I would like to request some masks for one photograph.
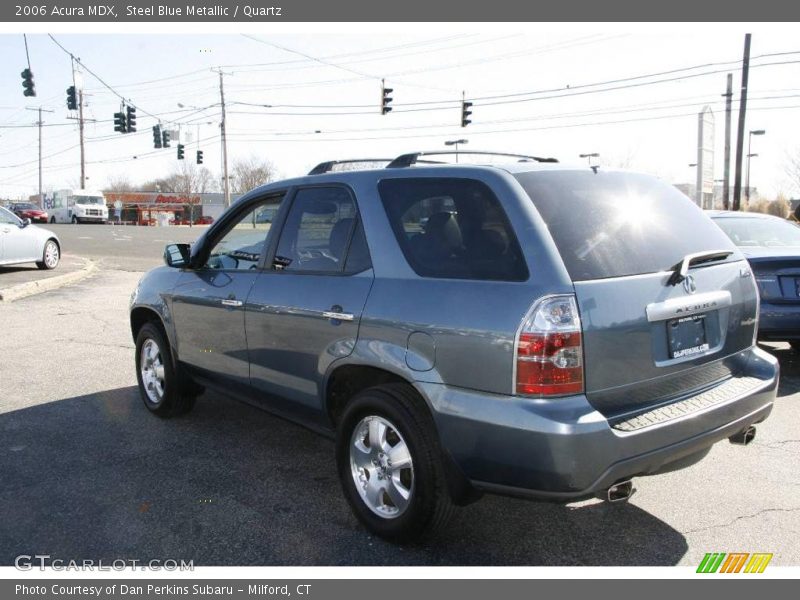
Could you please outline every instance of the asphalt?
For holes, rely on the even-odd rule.
[[[796,470],[800,452],[800,356],[781,344],[768,347],[780,359],[783,375],[777,406],[749,447],[718,443],[701,463],[681,471],[634,481],[638,490],[628,504],[615,505],[594,501],[565,506],[489,496],[460,510],[446,533],[422,545],[394,546],[369,535],[349,512],[336,479],[332,443],[302,428],[216,393],[202,396],[192,414],[164,421],[149,414],[137,393],[132,342],[126,312],[128,298],[140,275],[135,266],[154,259],[157,227],[142,233],[149,241],[111,242],[101,271],[80,283],[0,306],[3,335],[0,345],[0,538],[0,564],[11,565],[18,554],[45,554],[64,559],[183,559],[211,565],[697,565],[706,552],[773,552],[773,565],[800,565],[800,481]],[[76,236],[87,249],[112,228],[77,226]]]
[[[79,271],[86,266],[86,260],[78,256],[71,254],[63,254],[56,269],[50,270],[39,270],[35,263],[27,263],[21,264],[0,266],[0,290],[7,289],[22,284],[34,281],[40,281]]]
[[[46,226],[58,235],[64,252],[97,261],[104,267],[110,269],[136,271],[144,271],[156,265],[161,264],[164,248],[169,243],[193,243],[209,226],[198,226],[148,227],[128,225],[73,224],[51,224]]]

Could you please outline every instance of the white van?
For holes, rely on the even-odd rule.
[[[108,209],[102,192],[82,189],[78,190],[61,190],[54,192],[50,212],[50,223],[80,223],[91,222],[106,223],[108,219]]]

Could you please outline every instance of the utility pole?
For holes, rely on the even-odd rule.
[[[80,173],[81,189],[85,189],[85,156],[84,133],[83,98],[83,91],[81,88],[78,92],[79,125],[80,143]]]
[[[751,34],[745,34],[745,39],[742,69],[742,74],[739,111],[736,155],[735,176],[733,204],[732,209],[736,211],[740,210],[742,171],[743,150],[745,127],[749,70],[751,38]]]
[[[723,206],[724,210],[729,210],[730,206],[730,163],[731,141],[731,125],[732,103],[732,75],[730,72],[727,76],[727,85],[725,97],[726,101],[725,137],[724,158],[723,193]]]
[[[221,109],[221,121],[220,125],[223,163],[223,177],[224,205],[226,208],[230,206],[230,198],[228,172],[227,148],[226,129],[226,110],[224,94],[223,71],[219,69]]]
[[[33,108],[25,107],[29,110],[36,110],[38,113],[38,119],[37,123],[38,129],[38,195],[39,207],[44,209],[42,169],[42,129],[43,125],[42,112],[48,112],[53,113],[53,110],[46,110],[40,106],[37,108]]]

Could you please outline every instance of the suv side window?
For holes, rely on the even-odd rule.
[[[247,270],[256,268],[266,247],[267,236],[271,228],[272,222],[283,198],[282,195],[268,198],[240,218],[212,248],[205,266],[210,269]]]
[[[353,234],[359,221],[356,204],[352,196],[346,189],[338,187],[314,187],[299,190],[295,196],[280,237],[273,265],[276,270],[300,272],[341,273],[345,271],[346,258]],[[365,243],[356,257],[354,252],[353,265],[346,271],[355,272],[350,269],[363,267],[364,260],[369,261]],[[360,237],[363,241],[363,230]]]
[[[398,242],[409,264],[418,275],[426,277],[510,281],[525,281],[528,277],[528,271],[518,241],[498,200],[489,187],[477,180],[454,178],[404,178],[382,180],[378,186],[381,199]]]

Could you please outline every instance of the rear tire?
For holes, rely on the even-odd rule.
[[[145,405],[152,413],[160,417],[167,418],[187,413],[194,407],[196,396],[185,392],[173,365],[173,359],[170,347],[161,329],[154,322],[147,322],[138,332],[136,340],[136,370],[140,394]]]
[[[435,426],[424,402],[409,386],[402,384],[387,384],[370,388],[356,395],[346,407],[337,431],[336,456],[339,475],[344,494],[354,513],[364,526],[374,534],[393,542],[407,542],[431,535],[444,528],[456,509],[449,494]]]
[[[78,218],[74,215],[73,214],[71,221],[72,224],[79,224],[80,222]]]
[[[37,261],[36,264],[39,269],[44,270],[51,270],[56,268],[60,261],[60,249],[57,243],[52,238],[46,242],[43,250],[42,261]]]
[[[49,221],[51,225],[56,223],[56,220],[54,216],[51,216]]]

